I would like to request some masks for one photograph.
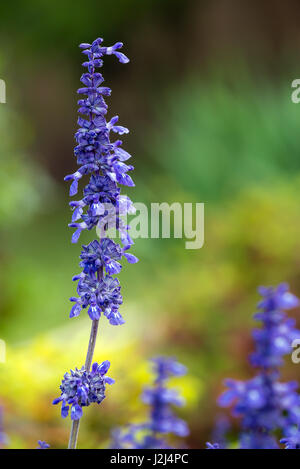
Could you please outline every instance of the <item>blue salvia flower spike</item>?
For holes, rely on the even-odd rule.
[[[85,57],[83,65],[87,70],[80,78],[82,85],[79,90],[78,111],[80,115],[78,122],[79,127],[75,134],[76,145],[74,151],[79,168],[64,179],[71,182],[70,193],[71,198],[78,193],[80,181],[88,176],[89,180],[83,189],[82,199],[70,201],[70,206],[73,211],[70,227],[75,228],[72,238],[73,244],[78,241],[82,231],[97,228],[97,234],[99,238],[82,247],[80,266],[83,270],[72,279],[78,282],[77,296],[69,298],[73,303],[70,314],[71,318],[79,316],[82,310],[86,310],[92,322],[88,351],[84,367],[65,374],[61,387],[61,396],[54,400],[54,404],[61,403],[61,413],[63,418],[70,415],[73,422],[68,448],[76,448],[80,420],[83,413],[82,408],[94,402],[100,404],[105,396],[105,386],[114,382],[111,378],[104,377],[109,366],[109,361],[91,366],[96,342],[99,320],[102,315],[106,317],[111,325],[120,325],[125,322],[118,309],[122,303],[121,287],[118,279],[112,276],[119,273],[122,267],[121,261],[124,256],[129,263],[136,263],[138,259],[128,251],[133,243],[129,235],[129,227],[124,223],[122,216],[136,211],[129,197],[121,194],[119,185],[135,186],[129,173],[135,168],[125,162],[132,156],[122,148],[122,140],[113,140],[112,135],[128,134],[128,129],[118,123],[118,115],[107,120],[108,107],[104,99],[111,94],[110,88],[103,86],[104,78],[96,69],[102,67],[104,56],[114,55],[122,63],[128,63],[129,59],[120,51],[123,45],[120,41],[110,47],[104,47],[102,37],[91,43],[83,43],[79,46]],[[121,245],[109,238],[109,231],[113,227],[119,234]]]

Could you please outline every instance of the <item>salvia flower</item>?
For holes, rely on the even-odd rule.
[[[122,303],[122,297],[120,293],[120,285],[118,279],[108,276],[100,279],[96,276],[86,275],[84,274],[79,280],[77,290],[79,298],[72,297],[71,300],[75,302],[70,314],[70,317],[78,316],[83,308],[88,308],[88,315],[93,320],[99,320],[102,313],[104,314],[112,325],[124,324],[124,320],[119,312],[119,307]]]
[[[40,440],[38,440],[38,445],[37,449],[49,449],[50,447],[51,446],[44,441]]]
[[[113,432],[113,447],[116,448],[154,449],[165,448],[170,448],[166,440],[167,434],[173,434],[180,437],[184,437],[188,435],[189,431],[186,422],[176,416],[173,411],[172,406],[184,406],[184,400],[177,391],[166,387],[168,379],[173,376],[182,376],[187,372],[186,367],[177,362],[173,359],[165,357],[156,357],[152,361],[155,377],[154,386],[150,388],[146,388],[142,395],[142,401],[146,404],[150,406],[149,418],[147,422],[137,425],[130,425],[123,429],[118,429]]]
[[[253,336],[255,344],[255,350],[250,356],[250,363],[259,370],[255,377],[247,381],[240,381],[229,379],[225,381],[227,389],[219,398],[219,404],[224,407],[231,407],[233,416],[241,418],[242,432],[240,439],[240,446],[244,449],[267,449],[278,448],[278,444],[273,432],[280,430],[286,435],[298,423],[300,415],[300,397],[296,391],[298,386],[296,382],[283,383],[279,381],[279,372],[278,368],[283,362],[283,356],[292,352],[292,341],[300,336],[300,332],[295,327],[295,322],[286,317],[285,310],[299,306],[299,300],[290,293],[287,284],[282,284],[275,288],[260,287],[259,291],[263,298],[258,305],[260,311],[253,318],[262,322],[262,328],[254,330]]]
[[[53,401],[54,406],[55,404],[62,403],[61,414],[64,419],[69,415],[70,406],[71,408],[71,420],[79,420],[82,416],[83,413],[82,408],[94,403],[100,404],[105,397],[106,384],[114,384],[114,379],[105,376],[110,366],[110,361],[105,361],[99,365],[95,362],[92,366],[91,371],[86,371],[84,367],[67,372],[64,377],[60,386],[61,396]]]
[[[128,58],[119,50],[123,45],[120,41],[110,47],[104,47],[102,38],[98,38],[92,44],[84,43],[79,45],[87,59],[82,65],[88,69],[81,77],[82,86],[77,93],[87,96],[78,101],[79,112],[82,116],[78,119],[79,128],[75,134],[76,146],[74,152],[79,168],[72,174],[65,177],[65,181],[71,181],[70,196],[77,195],[79,179],[89,175],[89,180],[83,190],[82,199],[70,202],[73,213],[71,227],[76,228],[72,238],[72,242],[77,242],[82,231],[97,228],[100,241],[95,240],[82,248],[80,266],[83,270],[81,274],[75,276],[73,280],[78,281],[77,296],[70,299],[75,303],[71,309],[70,318],[78,316],[82,309],[86,309],[91,320],[98,320],[103,312],[112,325],[119,325],[125,323],[118,309],[122,302],[119,281],[110,277],[119,273],[122,267],[120,261],[124,256],[130,264],[139,261],[135,256],[127,252],[133,243],[128,233],[129,228],[121,217],[134,212],[134,207],[129,197],[121,194],[119,185],[131,186],[135,185],[128,173],[133,170],[133,166],[124,163],[132,156],[123,149],[121,140],[112,140],[112,134],[128,134],[128,129],[118,124],[118,115],[106,120],[108,108],[103,97],[111,95],[111,90],[103,85],[104,78],[96,69],[102,67],[104,55],[115,55],[121,63],[128,63]],[[119,233],[122,246],[107,237],[111,228]]]
[[[157,357],[152,359],[153,370],[156,377],[155,384],[162,384],[172,376],[184,376],[187,372],[187,368],[183,365],[172,358],[166,357]]]
[[[173,433],[179,436],[183,437],[188,435],[189,431],[186,423],[173,414],[172,406],[183,406],[185,402],[176,390],[166,388],[166,381],[172,376],[183,376],[187,371],[185,367],[176,361],[172,359],[164,357],[157,357],[152,360],[154,372],[156,375],[155,386],[152,388],[146,388],[141,396],[144,403],[150,405],[150,417],[149,428],[155,433]]]
[[[119,185],[134,186],[134,182],[129,174],[134,168],[126,163],[132,156],[122,148],[122,141],[113,135],[123,135],[129,132],[127,128],[119,124],[117,115],[107,119],[108,107],[104,99],[111,94],[110,87],[103,86],[104,78],[97,69],[102,67],[104,57],[114,55],[122,64],[130,61],[120,50],[124,44],[118,42],[108,47],[104,46],[102,37],[90,43],[83,43],[79,46],[85,57],[83,64],[86,69],[80,79],[82,86],[77,90],[80,97],[78,101],[78,128],[75,134],[76,145],[74,151],[78,167],[74,173],[66,176],[65,180],[71,182],[70,197],[75,196],[78,192],[80,180],[88,178],[82,190],[81,196],[69,203],[73,212],[70,227],[75,228],[72,238],[73,244],[78,241],[82,231],[96,228],[99,239],[83,246],[80,256],[80,265],[82,272],[72,278],[77,282],[77,296],[69,298],[73,303],[70,314],[71,318],[79,316],[84,308],[92,321],[89,344],[84,367],[66,373],[60,387],[61,396],[54,400],[54,404],[62,403],[61,417],[67,417],[71,411],[72,425],[68,448],[72,449],[76,448],[79,426],[78,422],[82,415],[82,408],[94,402],[100,404],[104,398],[106,384],[112,384],[113,380],[105,376],[110,364],[107,360],[101,364],[94,363],[91,367],[97,336],[99,319],[102,315],[106,317],[111,325],[119,325],[125,323],[118,309],[123,300],[120,292],[121,288],[119,280],[112,276],[119,273],[122,267],[121,261],[124,256],[129,263],[136,263],[139,259],[127,252],[133,243],[129,233],[129,227],[123,219],[135,211],[133,204],[127,195],[122,195]],[[113,241],[111,237],[120,238],[120,243]]]

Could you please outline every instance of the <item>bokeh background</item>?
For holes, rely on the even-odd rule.
[[[106,60],[104,75],[113,92],[109,102],[111,115],[119,114],[122,123],[131,129],[124,147],[134,155],[136,189],[127,192],[135,202],[205,202],[205,246],[199,250],[186,250],[182,239],[138,239],[133,251],[141,260],[136,266],[126,265],[121,275],[124,299],[122,310],[127,325],[114,328],[102,319],[95,360],[111,359],[111,374],[117,381],[101,407],[87,409],[80,433],[79,447],[108,447],[111,428],[144,419],[147,411],[139,400],[141,389],[152,377],[146,360],[158,354],[174,355],[189,368],[188,377],[173,382],[187,398],[187,405],[179,414],[188,421],[191,433],[184,443],[193,448],[202,448],[211,435],[219,410],[215,402],[226,376],[242,379],[252,375],[246,359],[251,349],[252,314],[258,300],[256,285],[288,281],[294,293],[300,295],[300,132],[300,106],[291,101],[291,81],[300,77],[300,3],[296,0],[252,0],[241,2],[237,0],[96,0],[74,1],[17,0],[1,3],[0,49],[0,76],[7,84],[7,104],[0,104],[0,263],[0,338],[7,344],[7,361],[0,365],[0,401],[4,408],[4,425],[12,448],[35,448],[37,439],[45,440],[58,449],[66,446],[70,424],[59,417],[59,409],[51,405],[64,371],[83,363],[88,340],[90,322],[85,316],[69,321],[69,299],[76,289],[70,278],[78,271],[79,246],[70,243],[68,186],[62,178],[76,169],[73,134],[76,128],[76,104],[82,60],[77,45],[101,36],[107,44],[122,40],[131,63],[121,67],[115,59]],[[300,367],[287,363],[284,376],[300,379]],[[93,236],[89,232],[81,241],[89,242]]]

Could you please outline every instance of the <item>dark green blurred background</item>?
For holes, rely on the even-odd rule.
[[[125,67],[108,58],[102,73],[113,92],[108,101],[111,115],[118,114],[121,122],[132,130],[123,145],[134,157],[136,188],[127,192],[135,202],[205,202],[205,246],[200,250],[185,250],[184,240],[137,239],[133,252],[141,259],[136,266],[125,265],[121,277],[124,299],[122,310],[127,324],[115,329],[102,320],[96,360],[109,359],[113,362],[111,374],[117,381],[101,409],[87,409],[80,436],[79,447],[106,447],[112,427],[145,418],[145,410],[138,400],[139,392],[150,378],[145,360],[156,354],[174,355],[189,368],[189,377],[176,383],[186,396],[187,405],[181,414],[190,424],[191,434],[186,444],[199,449],[210,436],[218,410],[215,401],[225,376],[243,378],[252,374],[246,362],[251,346],[252,313],[255,309],[257,285],[288,281],[296,294],[300,295],[300,132],[300,106],[291,102],[291,81],[300,77],[300,4],[295,0],[280,1],[198,0],[96,0],[74,1],[17,0],[0,4],[0,76],[7,85],[7,104],[0,104],[0,195],[1,257],[0,336],[7,343],[7,362],[0,365],[0,398],[5,410],[5,428],[10,437],[10,447],[35,447],[38,437],[57,447],[65,447],[70,423],[59,418],[59,410],[51,405],[63,373],[71,367],[82,365],[87,344],[90,322],[84,317],[68,321],[70,295],[75,294],[71,278],[78,270],[79,247],[70,244],[68,187],[62,178],[76,169],[73,150],[77,116],[76,104],[82,58],[76,45],[102,36],[107,45],[122,40],[131,62]],[[300,377],[300,367],[289,365],[285,374],[296,379]],[[89,232],[81,241],[89,242],[93,236]]]

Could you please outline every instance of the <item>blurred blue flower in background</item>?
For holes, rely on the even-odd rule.
[[[134,425],[129,425],[123,429],[115,429],[112,434],[113,440],[112,447],[121,449],[124,448],[146,449],[171,448],[166,439],[167,434],[173,434],[180,437],[184,437],[189,434],[189,430],[185,421],[177,417],[172,411],[171,406],[180,406],[184,405],[184,399],[180,396],[176,390],[166,388],[167,380],[173,376],[183,376],[187,371],[186,367],[171,358],[165,357],[158,357],[151,360],[152,362],[155,375],[154,386],[151,388],[146,388],[142,395],[142,401],[150,406],[149,420],[145,423]]]
[[[44,441],[40,440],[38,440],[38,445],[39,445],[37,449],[49,449],[50,447],[51,446]]]
[[[267,449],[278,448],[278,444],[273,431],[280,429],[284,434],[288,434],[299,422],[300,412],[300,397],[296,391],[299,385],[295,382],[282,383],[278,381],[279,377],[278,367],[283,363],[282,357],[292,351],[292,342],[295,338],[300,337],[300,332],[295,327],[295,321],[287,318],[284,311],[299,306],[299,299],[289,292],[288,284],[282,284],[275,288],[260,287],[259,291],[263,298],[258,307],[261,311],[253,317],[262,322],[262,328],[254,330],[255,351],[250,356],[251,365],[260,369],[259,373],[253,378],[247,381],[239,381],[228,379],[225,382],[227,389],[219,398],[219,405],[225,407],[232,407],[232,416],[241,417],[242,431],[240,438],[240,445],[242,449]]]

